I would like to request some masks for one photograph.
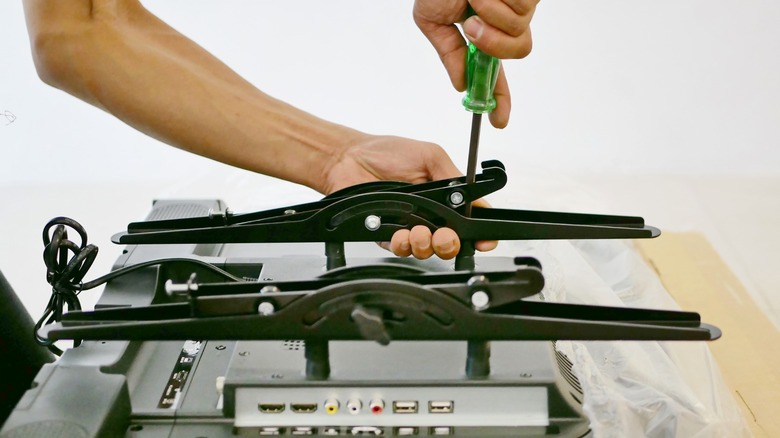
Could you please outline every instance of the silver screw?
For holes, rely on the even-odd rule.
[[[280,289],[276,286],[270,285],[268,286],[264,286],[260,291],[261,294],[272,293],[276,293],[280,292]]]
[[[474,292],[471,296],[471,302],[473,307],[478,310],[481,310],[487,307],[490,303],[490,298],[488,294],[483,291],[479,290]]]
[[[381,218],[378,216],[374,215],[370,215],[368,216],[367,216],[364,222],[366,228],[370,231],[375,231],[379,229],[381,225]]]
[[[258,308],[258,312],[260,315],[267,316],[273,314],[275,311],[275,307],[272,302],[264,301],[259,304]]]
[[[463,193],[459,192],[460,191],[456,191],[450,194],[450,202],[454,205],[459,205],[464,202],[464,198]]]
[[[467,281],[467,285],[472,287],[475,286],[488,283],[487,282],[487,278],[483,275],[476,275],[472,277]]]
[[[165,282],[165,291],[169,296],[176,295],[186,295],[190,290],[189,285],[185,283],[178,284],[174,283],[170,279]]]
[[[284,211],[285,216],[286,215],[291,215],[296,213],[296,210],[292,209],[288,209]]]

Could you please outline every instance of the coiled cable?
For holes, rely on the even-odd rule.
[[[85,229],[75,220],[65,217],[56,217],[47,223],[43,230],[43,238],[44,248],[43,257],[46,268],[46,278],[52,289],[52,294],[42,316],[37,322],[34,329],[34,335],[37,343],[46,347],[56,355],[60,355],[64,352],[55,345],[53,341],[39,335],[39,330],[45,325],[61,321],[66,307],[68,311],[78,311],[82,309],[78,296],[82,291],[95,288],[115,278],[146,267],[168,263],[189,263],[206,268],[231,281],[246,281],[212,265],[195,259],[179,258],[171,258],[149,261],[116,270],[89,282],[83,282],[83,279],[97,257],[99,247],[87,243],[88,237]],[[73,230],[80,236],[80,243],[76,243],[68,238],[68,228]],[[81,345],[81,340],[74,340],[74,347]]]

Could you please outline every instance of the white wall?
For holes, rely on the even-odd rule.
[[[529,59],[505,63],[514,97],[512,121],[504,132],[484,128],[480,158],[499,158],[507,163],[520,162],[565,172],[638,172],[779,174],[780,158],[780,3],[770,0],[655,0],[546,0],[540,4],[533,25],[536,46]],[[196,40],[265,91],[324,118],[371,132],[403,135],[437,142],[446,147],[460,167],[465,167],[470,117],[462,108],[433,50],[411,21],[411,0],[314,0],[276,1],[157,0],[144,3],[175,27]],[[56,182],[66,174],[70,181],[161,180],[215,169],[216,164],[158,144],[98,110],[39,82],[32,66],[20,0],[2,0],[0,10],[0,185]],[[16,117],[12,124],[3,114],[6,110]]]

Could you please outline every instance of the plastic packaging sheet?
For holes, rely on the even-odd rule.
[[[573,370],[579,379],[584,392],[583,409],[589,418],[594,437],[681,437],[685,438],[726,437],[747,437],[751,435],[729,390],[723,380],[705,342],[600,341],[596,342],[558,341],[556,345],[574,364]],[[559,302],[679,310],[653,272],[636,252],[629,241],[544,241],[539,242],[502,242],[501,253],[532,255],[541,261],[546,282],[543,292],[545,300]]]
[[[573,370],[579,379],[584,392],[584,411],[589,418],[594,438],[663,437],[698,438],[721,437],[735,438],[752,436],[705,342],[662,342],[644,341],[584,342],[560,341],[555,344],[574,364]],[[595,241],[503,241],[491,255],[533,256],[541,261],[545,278],[544,299],[555,302],[680,310],[677,305],[629,241],[617,240]],[[317,200],[318,195],[302,187],[257,175],[239,174],[224,178],[211,175],[168,190],[162,197],[200,196],[223,198],[235,212],[246,212]],[[596,195],[577,183],[531,169],[523,169],[512,174],[508,186],[489,198],[494,206],[504,208],[598,212],[606,211]],[[221,178],[223,184],[213,184]]]
[[[584,392],[583,408],[590,421],[595,438],[617,438],[632,437],[667,438],[751,437],[751,433],[705,342],[604,341],[594,342],[559,341],[556,348],[571,360]],[[630,240],[584,240],[580,241],[502,241],[494,254],[535,256],[542,264],[545,278],[544,299],[552,302],[680,310],[678,306],[663,286],[659,278],[636,251]],[[530,169],[511,174],[509,185],[491,198],[494,205],[505,208],[577,211],[587,213],[613,212],[598,196],[576,182]],[[641,212],[623,212],[627,214],[641,214]]]

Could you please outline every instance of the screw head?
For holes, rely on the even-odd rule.
[[[260,291],[261,294],[270,293],[276,293],[280,292],[280,289],[276,286],[270,285],[268,286],[264,286]]]
[[[296,213],[296,210],[292,209],[288,209],[283,212],[286,215],[291,215]]]
[[[451,193],[449,198],[450,202],[454,205],[459,205],[463,203],[465,198],[464,197],[463,193],[459,191],[456,191]]]
[[[490,298],[486,291],[478,290],[471,294],[471,302],[473,307],[478,310],[481,310],[487,307],[490,303]]]
[[[467,285],[471,287],[472,287],[485,284],[488,282],[486,277],[483,275],[474,275],[467,281]]]
[[[381,218],[378,216],[374,215],[370,215],[368,216],[367,216],[364,222],[366,228],[370,231],[374,231],[378,230],[381,225]]]
[[[261,302],[258,306],[258,313],[261,315],[265,316],[273,314],[275,311],[275,307],[272,302],[265,301]]]

